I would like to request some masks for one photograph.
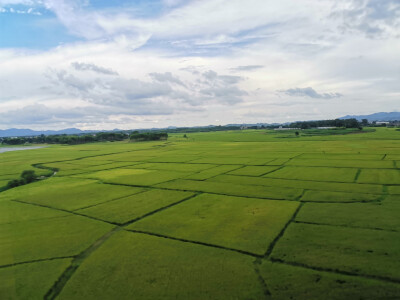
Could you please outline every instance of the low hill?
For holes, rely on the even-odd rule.
[[[360,121],[363,119],[366,119],[371,122],[374,121],[391,121],[400,120],[400,112],[377,112],[379,113],[375,113],[368,115],[347,115],[343,117],[339,118],[340,119],[347,119],[354,118]]]

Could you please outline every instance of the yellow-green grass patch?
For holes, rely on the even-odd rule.
[[[97,181],[89,179],[71,178],[62,177],[60,178],[53,178],[9,190],[3,193],[6,199],[15,200],[43,205],[68,210],[73,210],[119,198],[140,192],[142,189],[133,187],[102,184]]]
[[[57,176],[66,176],[79,174],[102,170],[116,169],[117,168],[135,166],[139,165],[138,163],[128,162],[114,162],[110,164],[99,165],[95,166],[80,166],[80,168],[77,164],[76,167],[79,169],[71,169],[67,170],[61,169],[58,171]]]
[[[400,184],[400,170],[373,170],[363,169],[360,174],[358,178],[357,182],[364,183],[369,183],[390,184]]]
[[[394,168],[393,161],[387,161],[377,160],[379,161],[371,160],[352,160],[346,159],[348,160],[330,159],[306,159],[296,158],[285,164],[288,165],[299,166],[322,167],[339,167],[362,168],[379,168],[377,169],[386,168]]]
[[[272,166],[276,165],[278,166],[286,164],[289,160],[290,159],[284,158],[279,158],[275,159],[265,164],[268,165],[274,165]]]
[[[243,167],[239,165],[220,165],[213,168],[208,169],[194,174],[188,175],[190,176],[185,177],[185,179],[202,180],[204,180],[227,172]]]
[[[272,253],[272,258],[282,260],[291,263],[304,264],[308,266],[336,270],[358,274],[377,276],[394,280],[400,280],[400,233],[387,231],[356,228],[352,228],[324,225],[313,225],[297,223],[291,223],[283,236],[276,245]]]
[[[362,299],[366,300],[385,299],[396,299],[400,293],[400,286],[397,284],[384,282],[376,280],[319,271],[277,263],[273,263],[268,261],[263,261],[260,267],[260,273],[267,284],[272,299],[282,300],[291,299],[303,300],[316,299],[335,299],[339,300],[346,299]]]
[[[58,299],[201,299],[260,299],[264,297],[262,286],[258,280],[253,268],[253,258],[233,252],[189,243],[185,243],[137,233],[119,232],[106,241],[99,249],[86,259],[63,289]]]
[[[263,254],[274,239],[293,215],[299,203],[291,201],[280,201],[246,198],[205,194],[203,194],[182,203],[132,224],[126,228],[149,232],[222,246],[259,254]]]
[[[226,195],[258,198],[286,200],[295,200],[302,194],[302,189],[290,188],[281,189],[283,188],[269,186],[267,187],[263,186],[245,185],[236,184],[220,182],[197,181],[193,180],[176,180],[156,185],[156,187],[171,189],[181,190],[196,191]]]
[[[197,163],[216,164],[241,164],[245,164],[251,161],[253,159],[249,157],[248,158],[244,157],[237,157],[231,156],[233,157],[227,156],[211,156],[209,157],[203,158],[191,161],[191,163]]]
[[[215,167],[215,165],[209,164],[201,164],[181,163],[145,163],[137,166],[133,166],[129,168],[139,168],[143,169],[160,170],[175,171],[188,172],[198,172]]]
[[[382,195],[373,194],[357,193],[339,192],[325,191],[321,191],[309,190],[304,193],[300,201],[328,202],[353,202],[357,201],[368,202],[379,201],[382,197]]]
[[[91,216],[114,223],[122,224],[143,216],[151,212],[167,206],[180,201],[193,195],[193,193],[178,191],[174,191],[153,189],[148,191],[98,205],[85,209],[79,210],[78,212],[85,215]]]
[[[120,168],[118,169],[108,170],[90,173],[86,173],[82,175],[76,175],[82,177],[96,179],[101,180],[104,182],[109,183],[129,185],[140,186],[149,186],[163,182],[172,180],[177,179],[189,174],[184,172],[165,171],[161,170],[137,169]]]
[[[357,169],[343,168],[317,167],[303,167],[285,166],[283,168],[265,175],[267,177],[288,179],[303,180],[321,181],[344,182],[353,182],[357,173]]]
[[[101,222],[92,220],[84,217],[72,215],[67,217],[22,222],[0,225],[0,265],[6,265],[36,260],[77,255],[106,233],[111,230],[114,226]]]
[[[44,299],[44,297],[47,292],[58,279],[65,269],[70,265],[71,259],[56,259],[58,260],[45,261],[19,265],[0,269],[0,299]]]
[[[363,153],[363,154],[341,153],[325,153],[327,154],[321,153],[307,153],[300,155],[299,158],[303,159],[317,159],[330,160],[334,159],[343,160],[381,160],[384,156],[384,154],[367,154]]]
[[[30,204],[21,203],[10,201],[2,201],[0,204],[0,224],[5,224],[10,223],[21,222],[31,220],[44,219],[62,217],[70,215],[69,213],[56,210],[44,207],[34,206]]]
[[[265,165],[274,160],[275,160],[274,158],[270,158],[270,159],[264,157],[260,157],[262,158],[254,159],[251,161],[246,163],[246,165]]]
[[[355,227],[390,230],[400,230],[400,220],[398,216],[398,212],[400,208],[400,201],[396,206],[396,202],[385,200],[381,203],[350,203],[346,204],[326,203],[305,203],[299,212],[295,220],[297,221],[333,225]]]
[[[252,176],[259,176],[264,175],[273,171],[274,171],[280,167],[277,166],[246,166],[246,167],[235,170],[228,173],[226,174],[233,175]]]
[[[395,160],[399,161],[400,159],[400,155],[398,154],[388,154],[385,158],[385,160]],[[399,151],[399,148],[396,148],[398,149],[394,149],[397,151]]]
[[[173,156],[169,155],[167,156],[160,156],[149,159],[147,160],[150,162],[156,162],[183,163],[195,160],[199,158],[199,156],[183,155],[177,155]]]
[[[400,185],[396,186],[389,186],[388,189],[389,194],[393,194],[400,195]]]
[[[264,186],[272,186],[286,188],[286,187],[295,188],[301,188],[313,190],[330,191],[337,191],[374,194],[382,194],[382,185],[349,183],[327,182],[293,180],[281,179],[262,177],[252,177],[240,176],[242,177],[227,175],[220,175],[206,181],[233,183],[231,184],[257,185]]]

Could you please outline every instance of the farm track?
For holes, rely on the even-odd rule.
[[[271,293],[268,288],[267,284],[265,280],[262,276],[259,268],[262,262],[263,261],[259,258],[257,258],[253,263],[255,272],[262,288],[266,299],[270,299],[271,295]]]
[[[112,230],[104,235],[86,249],[76,256],[74,258],[70,265],[62,274],[57,280],[44,297],[44,299],[49,300],[55,299],[60,293],[69,280],[73,275],[86,258],[97,249],[105,242],[116,232],[121,230],[121,227],[117,227]]]
[[[299,212],[303,205],[303,203],[300,203],[296,210],[289,221],[286,223],[280,232],[271,243],[263,256],[265,258],[269,258],[275,246],[280,239],[284,234],[289,225],[294,221]]]

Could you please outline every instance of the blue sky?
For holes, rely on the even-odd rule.
[[[138,128],[236,123],[279,122],[299,120],[333,118],[345,115],[399,110],[400,84],[400,3],[396,0],[304,0],[294,2],[290,0],[139,0],[133,1],[79,0],[0,0],[0,128],[16,127],[37,129],[75,127],[87,129]]]

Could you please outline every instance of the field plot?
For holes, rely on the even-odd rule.
[[[292,216],[299,204],[295,202],[277,201],[203,194],[188,201],[128,226],[128,229],[150,232],[185,239],[203,242],[259,254],[265,253],[269,245]]]
[[[31,204],[21,203],[10,201],[2,201],[0,204],[0,224],[14,223],[32,220],[37,220],[50,218],[54,218],[68,216],[68,213],[44,207],[36,206],[32,206]]]
[[[346,135],[330,135],[328,131],[318,135],[286,133],[266,129],[189,133],[187,139],[181,134],[171,134],[168,141],[96,143],[75,146],[55,145],[35,150],[0,153],[0,299],[267,299],[400,299],[400,132],[389,128],[378,128],[375,132]],[[35,170],[36,174],[52,176],[10,189],[3,187],[10,180],[19,178],[23,170]]]
[[[183,172],[166,171],[156,170],[142,169],[138,169],[118,168],[120,169],[102,171],[78,175],[78,177],[82,177],[101,180],[106,183],[120,184],[122,185],[145,186],[149,186],[179,178],[189,175],[189,173]]]
[[[139,165],[130,167],[131,168],[138,168],[142,169],[159,170],[176,171],[187,172],[199,172],[215,167],[215,165],[209,164],[201,164],[181,163],[144,163]]]
[[[315,202],[372,202],[380,200],[383,197],[380,195],[373,194],[357,193],[338,192],[324,191],[306,191],[302,197],[300,201]]]
[[[358,168],[387,169],[394,168],[393,161],[384,160],[386,161],[378,160],[357,160],[345,159],[341,160],[337,159],[306,159],[296,158],[286,163],[286,165],[300,166],[319,167],[339,167]]]
[[[26,262],[43,259],[74,256],[78,254],[106,233],[112,229],[111,225],[88,219],[84,217],[71,215],[67,217],[14,223],[0,225],[0,234],[2,243],[0,245],[0,265],[11,265],[17,263]]]
[[[253,176],[260,176],[272,172],[279,168],[277,167],[267,166],[263,167],[259,166],[246,166],[246,167],[235,170],[228,173],[226,174],[230,175],[234,175]]]
[[[261,198],[270,199],[295,200],[301,196],[302,190],[300,189],[290,188],[282,189],[270,186],[268,187],[244,185],[237,184],[233,185],[229,183],[188,180],[176,180],[156,185],[156,187],[162,188],[193,191],[198,191],[226,195]]]
[[[274,172],[269,173],[264,176],[268,177],[288,179],[303,180],[325,181],[340,182],[353,182],[357,173],[357,169],[341,168],[317,167],[291,167],[287,166]]]
[[[114,169],[116,168],[130,166],[139,164],[136,162],[113,162],[101,163],[96,160],[97,165],[95,164],[78,164],[76,160],[64,163],[49,163],[42,165],[43,167],[55,169],[57,170],[57,176],[67,176],[76,174],[87,173],[100,170]]]
[[[386,278],[396,281],[400,281],[400,233],[387,231],[356,228],[349,228],[321,225],[314,225],[295,223],[290,225],[272,253],[272,258],[295,264],[306,265],[311,267],[348,272],[355,274],[374,276],[381,278]]]
[[[262,276],[267,283],[272,299],[300,299],[304,300],[313,299],[368,299],[372,300],[379,299],[396,299],[400,293],[400,285],[393,283],[386,283],[381,281],[370,279],[360,278],[327,272],[323,272],[305,268],[263,261],[260,272]]]
[[[237,165],[219,165],[217,166],[212,167],[214,168],[207,169],[203,171],[186,176],[185,179],[201,180],[205,180],[218,175],[223,174],[227,172],[241,168],[243,166]]]
[[[147,191],[98,205],[77,211],[82,214],[95,217],[104,220],[111,222],[122,224],[143,216],[149,213],[172,204],[180,201],[194,195],[193,193],[186,192],[153,189],[151,190]]]
[[[400,201],[395,200],[390,202],[389,198],[381,203],[350,203],[346,204],[328,203],[305,203],[295,220],[297,221],[313,223],[353,227],[367,228],[389,230],[400,230],[399,213],[400,205]]]
[[[174,241],[136,233],[120,232],[111,238],[80,267],[73,278],[69,281],[60,295],[59,299],[212,299],[260,299],[264,297],[262,287],[253,269],[253,258],[236,253],[199,245]]]
[[[69,266],[72,259],[59,259],[47,261],[37,262],[29,264],[23,264],[0,269],[0,299],[42,299],[43,297],[67,267]]]
[[[335,192],[335,191],[359,193],[375,194],[379,195],[383,193],[383,189],[382,185],[346,183],[330,182],[309,181],[280,179],[263,177],[251,177],[241,176],[219,175],[221,176],[216,176],[206,181],[219,182],[223,182],[235,184],[252,185],[268,186],[284,188],[301,188],[310,190],[325,191],[330,191]]]
[[[364,169],[366,170],[362,170],[358,178],[357,182],[362,183],[370,183],[391,184],[396,184],[400,185],[400,170],[368,170]]]
[[[140,192],[143,189],[123,186],[118,186],[101,184],[95,180],[71,178],[51,178],[51,179],[20,187],[5,192],[4,195],[7,199],[22,201],[67,210],[74,210],[126,196]]]

